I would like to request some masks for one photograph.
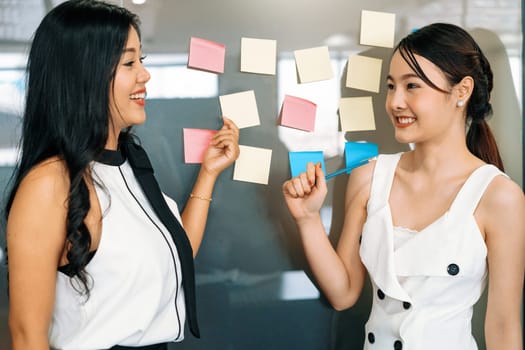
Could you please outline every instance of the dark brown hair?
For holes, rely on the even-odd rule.
[[[464,77],[469,76],[474,80],[474,88],[467,105],[467,121],[469,128],[466,137],[468,149],[476,156],[488,163],[497,166],[500,170],[504,170],[503,163],[493,134],[485,119],[492,114],[492,107],[490,103],[490,96],[493,86],[493,74],[489,62],[476,42],[465,30],[455,25],[443,23],[434,23],[421,28],[410,34],[400,41],[395,50],[399,52],[403,58],[416,74],[431,87],[442,92],[449,93],[435,85],[425,74],[415,59],[415,55],[421,56],[430,61],[442,70],[447,78],[450,86],[454,86],[461,81]]]

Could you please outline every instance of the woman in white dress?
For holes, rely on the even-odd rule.
[[[166,350],[169,343],[184,341],[185,323],[196,338],[200,335],[196,316],[193,260],[202,241],[213,192],[218,177],[239,155],[239,130],[231,120],[224,118],[224,124],[210,141],[187,203],[180,213],[176,202],[159,192],[148,158],[134,140],[131,127],[146,122],[146,90],[150,75],[144,66],[138,17],[125,8],[96,0],[71,0],[60,3],[45,16],[35,33],[29,55],[27,95],[22,127],[21,158],[14,175],[7,203],[7,241],[9,261],[9,323],[13,350],[86,349],[123,349]]]
[[[424,27],[404,38],[395,49],[390,64],[387,86],[386,110],[395,128],[395,136],[398,142],[415,144],[413,151],[391,155],[381,155],[375,160],[352,171],[347,184],[345,221],[337,249],[333,248],[323,227],[319,213],[327,192],[324,175],[319,165],[309,164],[306,172],[283,183],[283,193],[290,212],[296,221],[312,272],[321,290],[335,309],[342,310],[353,306],[361,295],[367,271],[374,290],[372,310],[365,328],[365,349],[423,349],[472,350],[478,348],[471,332],[472,309],[488,284],[488,302],[485,320],[486,349],[522,349],[521,307],[525,260],[525,199],[522,189],[505,175],[495,140],[485,119],[491,112],[492,72],[489,63],[479,47],[468,33],[455,25],[436,23]]]

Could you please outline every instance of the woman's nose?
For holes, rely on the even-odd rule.
[[[403,92],[398,89],[393,89],[388,91],[387,95],[386,102],[387,107],[393,110],[401,110],[405,108],[406,106],[405,96],[404,96]]]
[[[151,76],[148,70],[144,67],[142,67],[142,69],[140,73],[138,75],[137,80],[142,83],[145,83],[149,81],[151,77]]]

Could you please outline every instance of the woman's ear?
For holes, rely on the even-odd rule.
[[[455,97],[457,101],[457,105],[460,106],[466,105],[471,95],[474,88],[474,81],[472,77],[468,76],[465,76],[459,83],[455,85],[454,89],[455,91]]]

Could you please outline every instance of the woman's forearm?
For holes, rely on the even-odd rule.
[[[190,241],[193,251],[193,256],[196,256],[203,238],[209,211],[213,199],[212,196],[217,177],[214,175],[208,173],[201,168],[198,176],[186,205],[181,215],[182,219],[183,225]]]

